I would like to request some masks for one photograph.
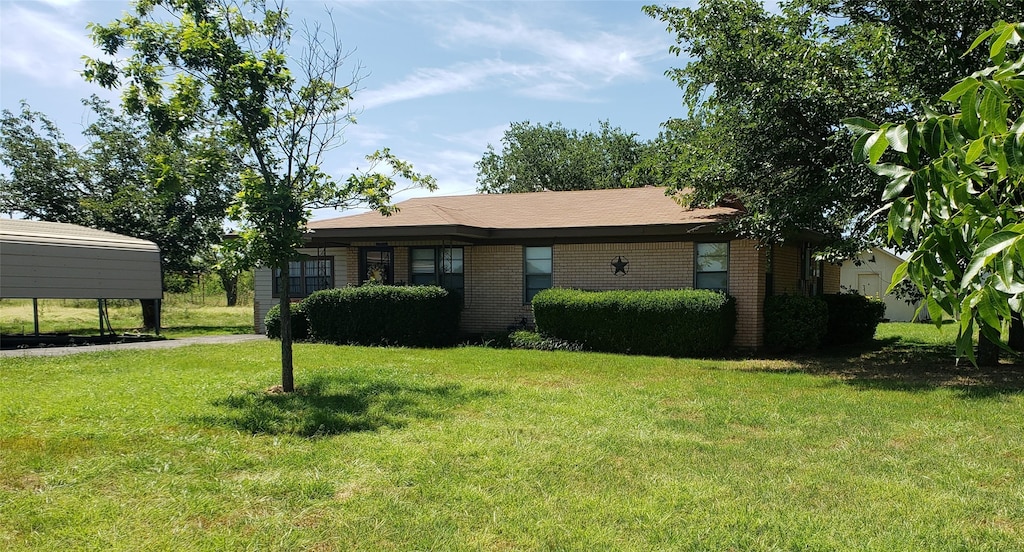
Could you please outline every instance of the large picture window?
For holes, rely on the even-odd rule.
[[[463,294],[464,290],[464,251],[462,247],[415,247],[410,249],[410,284],[415,285],[438,285],[446,289]]]
[[[552,287],[552,247],[524,247],[524,304],[529,304],[538,292]]]
[[[714,243],[696,243],[695,282],[695,288],[716,290],[725,292],[728,290],[729,246],[728,242],[718,242]]]
[[[334,263],[333,257],[308,257],[301,260],[289,262],[288,274],[289,288],[289,296],[297,298],[305,297],[317,290],[334,288]],[[273,296],[278,297],[280,293],[280,269],[273,269]]]

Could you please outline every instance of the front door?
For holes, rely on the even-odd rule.
[[[394,283],[394,255],[393,248],[389,247],[368,247],[361,248],[360,263],[360,285],[367,283],[387,284],[390,285]]]

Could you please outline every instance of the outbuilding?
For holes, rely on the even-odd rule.
[[[71,224],[28,220],[0,220],[0,298],[57,299],[162,299],[160,251],[154,242]]]

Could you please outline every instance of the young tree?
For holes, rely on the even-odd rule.
[[[896,270],[890,290],[908,278],[925,296],[925,307],[938,325],[946,315],[958,320],[957,353],[975,362],[972,333],[978,328],[983,339],[998,344],[1003,329],[1024,305],[1024,170],[1024,24],[1000,22],[975,40],[972,51],[988,39],[991,65],[960,81],[942,97],[952,115],[928,109],[924,116],[901,123],[885,123],[880,126],[859,117],[844,121],[858,136],[854,149],[855,161],[867,161],[872,170],[888,179],[882,198],[887,215],[888,237],[896,246],[908,241],[918,244],[909,259]]]
[[[566,129],[560,123],[534,124],[525,121],[513,123],[503,136],[501,152],[497,152],[490,143],[481,160],[477,162],[479,191],[487,193],[515,193],[548,190],[556,191],[632,187],[653,182],[644,178],[645,174],[631,172],[644,154],[646,145],[635,136],[602,120],[598,132]]]
[[[213,121],[223,124],[225,141],[245,152],[240,190],[228,212],[241,225],[240,238],[247,241],[254,262],[280,269],[282,390],[294,391],[288,261],[294,259],[312,208],[323,207],[347,208],[361,202],[385,214],[392,212],[390,201],[399,176],[417,185],[434,188],[433,178],[419,174],[385,149],[368,157],[371,163],[391,167],[386,175],[374,170],[339,181],[321,167],[327,153],[342,143],[344,127],[353,121],[348,107],[359,78],[359,67],[344,78],[347,57],[333,27],[308,26],[302,31],[299,52],[289,50],[294,34],[282,2],[272,4],[259,0],[217,0],[201,2],[186,0],[138,0],[133,12],[106,25],[90,24],[92,39],[108,58],[86,59],[85,78],[106,87],[121,86],[125,105],[133,113],[144,113],[154,130],[179,138]],[[126,50],[127,58],[115,57]]]

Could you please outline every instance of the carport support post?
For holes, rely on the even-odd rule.
[[[98,307],[98,312],[99,326],[100,336],[105,336],[105,331],[103,321],[103,299],[97,299]]]
[[[156,299],[155,327],[155,332],[156,336],[160,336],[161,324],[162,299]]]
[[[39,324],[38,303],[38,299],[33,297],[32,302],[33,309],[34,331],[34,336],[38,337],[40,334]]]

